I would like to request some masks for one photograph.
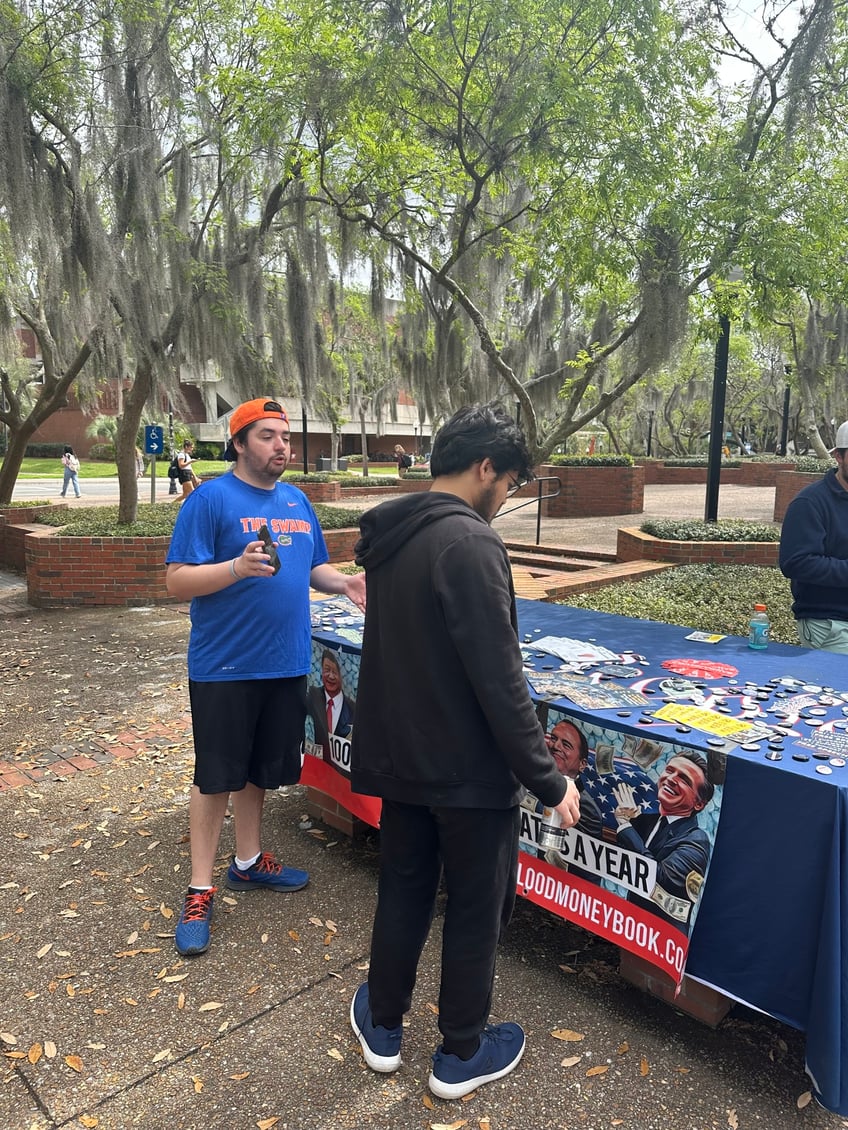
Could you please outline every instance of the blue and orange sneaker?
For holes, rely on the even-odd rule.
[[[263,852],[255,863],[245,870],[238,869],[234,861],[229,866],[226,878],[227,887],[234,890],[248,890],[262,887],[280,891],[296,891],[305,887],[309,881],[309,876],[306,871],[285,867],[276,861],[272,854]]]
[[[187,892],[175,932],[175,943],[178,953],[183,956],[197,955],[206,951],[210,942],[210,930],[213,908],[213,897],[217,889],[213,887],[199,893]]]

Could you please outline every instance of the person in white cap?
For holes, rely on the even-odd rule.
[[[803,489],[789,504],[783,521],[779,560],[780,569],[790,581],[793,598],[792,608],[800,641],[805,646],[848,654],[848,420],[837,429],[835,447],[830,451],[837,465],[820,480]]]
[[[347,596],[364,612],[365,584],[363,575],[344,576],[328,563],[328,553],[318,519],[306,496],[295,486],[279,481],[291,457],[289,417],[278,402],[262,397],[238,406],[231,415],[227,458],[236,463],[232,473],[222,475],[187,496],[180,509],[166,560],[168,593],[180,600],[191,600],[191,629],[188,651],[189,688],[195,753],[194,777],[189,806],[191,879],[174,935],[177,950],[182,956],[201,954],[209,947],[214,894],[213,871],[228,800],[232,802],[235,830],[235,855],[225,875],[226,886],[235,890],[297,891],[308,884],[307,872],[280,864],[259,842],[265,791],[299,781],[311,653],[309,588]]]

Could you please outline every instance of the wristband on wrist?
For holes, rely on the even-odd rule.
[[[230,570],[232,575],[234,579],[238,580],[242,579],[236,571],[235,566],[235,560],[237,559],[232,559],[230,563]]]

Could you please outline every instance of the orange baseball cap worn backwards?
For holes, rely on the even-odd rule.
[[[246,402],[238,406],[231,415],[229,423],[230,436],[234,436],[243,429],[259,420],[269,418],[283,420],[287,425],[289,421],[286,411],[279,402],[262,397]]]

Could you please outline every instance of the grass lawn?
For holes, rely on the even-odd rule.
[[[60,459],[25,458],[22,463],[18,478],[22,480],[61,480],[63,471]],[[81,460],[79,475],[80,480],[110,478],[117,478],[117,467],[114,463],[101,461]],[[219,473],[230,465],[218,460],[194,460],[192,465],[198,475]],[[397,476],[397,469],[395,463],[369,463],[369,475]],[[157,465],[157,479],[167,476],[168,460],[158,460]],[[361,466],[351,467],[350,474],[361,475]],[[149,477],[148,471],[144,477]]]

